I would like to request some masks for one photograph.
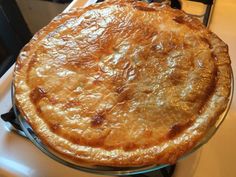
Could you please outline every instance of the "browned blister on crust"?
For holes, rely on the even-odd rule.
[[[198,20],[188,16],[182,11],[172,9],[168,6],[155,3],[150,4],[132,1],[127,2],[123,1],[115,2],[110,1],[89,6],[82,9],[76,9],[58,16],[52,22],[37,33],[33,38],[22,50],[17,60],[14,76],[14,83],[16,104],[22,114],[28,121],[42,141],[53,150],[78,164],[82,162],[90,164],[112,166],[139,166],[155,164],[175,163],[177,159],[192,148],[206,133],[225,109],[229,98],[231,79],[230,61],[227,45],[214,34],[204,27]]]

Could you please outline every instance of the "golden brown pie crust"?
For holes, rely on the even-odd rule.
[[[30,124],[35,132],[45,144],[58,153],[79,164],[83,162],[96,165],[117,166],[138,166],[156,164],[174,163],[181,156],[192,148],[206,133],[225,109],[229,99],[231,78],[230,61],[227,45],[214,34],[204,27],[198,20],[187,15],[182,11],[172,9],[168,6],[155,3],[149,4],[142,2],[128,1],[98,3],[85,8],[76,9],[58,16],[48,25],[38,32],[28,44],[22,49],[17,61],[14,76],[14,83],[16,104],[22,114]]]

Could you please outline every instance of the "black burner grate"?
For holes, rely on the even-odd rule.
[[[172,165],[165,167],[156,171],[150,172],[144,174],[132,175],[124,176],[127,177],[172,177],[174,172],[175,168],[176,165]]]

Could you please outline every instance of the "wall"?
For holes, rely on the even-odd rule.
[[[17,3],[20,9],[29,28],[33,34],[46,25],[57,15],[63,11],[68,5],[69,4],[63,4],[55,3],[39,0],[16,0]]]

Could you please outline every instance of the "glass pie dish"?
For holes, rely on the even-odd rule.
[[[170,164],[155,165],[139,167],[118,167],[98,166],[86,165],[84,164],[78,165],[56,153],[49,148],[45,145],[42,142],[34,132],[30,125],[29,125],[24,117],[19,112],[15,103],[14,94],[14,88],[13,85],[11,89],[13,108],[17,120],[20,124],[21,128],[25,134],[28,139],[38,148],[44,153],[51,158],[60,163],[66,166],[82,171],[96,174],[107,175],[116,175],[120,176],[125,175],[132,175],[141,174],[161,169],[169,165]],[[194,152],[208,142],[211,138],[216,132],[225,119],[230,108],[231,103],[233,98],[234,85],[234,81],[232,69],[231,67],[231,89],[229,99],[227,106],[225,110],[218,119],[215,124],[211,127],[203,138],[189,151],[182,156],[179,160],[180,160],[186,157]]]

